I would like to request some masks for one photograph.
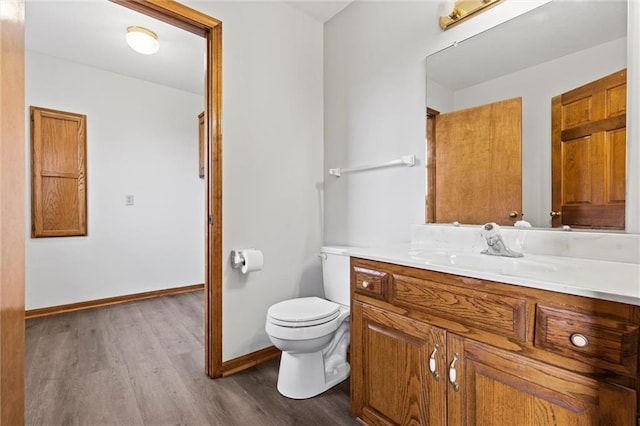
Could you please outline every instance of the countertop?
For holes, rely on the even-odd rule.
[[[434,263],[429,261],[428,253],[434,249],[408,243],[399,245],[371,248],[349,248],[346,253],[350,256],[452,274],[575,295],[631,304],[640,306],[640,264],[597,260],[583,258],[526,254],[522,258],[528,266],[526,271],[519,273],[488,267]],[[476,256],[478,251],[458,251],[454,253]],[[542,266],[536,269],[536,263]],[[493,262],[489,259],[487,265]]]

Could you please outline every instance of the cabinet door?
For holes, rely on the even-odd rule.
[[[351,343],[352,371],[351,393],[352,411],[368,425],[444,425],[446,421],[445,331],[385,310],[355,302],[352,314],[352,339]],[[436,371],[431,372],[430,365]]]
[[[623,387],[607,384],[552,366],[450,334],[448,338],[448,355],[451,360],[457,354],[458,359],[455,365],[458,392],[450,382],[448,388],[448,420],[450,425],[500,426],[505,425],[533,426],[544,425],[635,425],[636,396],[634,391]]]

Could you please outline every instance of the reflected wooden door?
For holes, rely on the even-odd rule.
[[[489,222],[495,222],[502,225],[513,225],[520,217],[522,202],[522,176],[521,143],[522,101],[520,97],[471,108],[437,115],[435,121],[435,213],[434,222],[444,223],[457,221],[461,223],[479,224]]]
[[[552,226],[570,225],[574,227],[624,229],[625,219],[626,118],[626,69],[552,98]]]

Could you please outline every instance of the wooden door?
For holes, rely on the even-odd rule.
[[[625,221],[626,122],[626,69],[552,98],[552,226],[570,225],[574,227],[624,229]]]
[[[455,391],[450,383],[448,387],[448,425],[491,426],[516,425],[521,426],[558,425],[593,426],[612,425],[635,425],[636,396],[634,391],[620,386],[607,384],[509,352],[498,349],[450,334],[448,338],[448,353],[451,358],[455,352],[459,357],[456,366],[459,391]]]
[[[520,218],[522,203],[522,189],[521,128],[522,112],[521,97],[443,114],[436,115],[435,145],[435,222],[444,223],[457,221],[461,223],[478,224],[493,222],[503,225],[512,225]]]
[[[352,313],[352,336],[351,349],[352,365],[362,367],[352,370],[351,393],[352,411],[367,424],[374,425],[429,425],[434,426],[446,424],[445,331],[399,315],[367,305],[355,301]],[[430,372],[429,367],[431,356],[438,378]]]
[[[86,115],[48,109],[30,106],[31,119],[32,161],[32,237],[87,236],[86,133]]]

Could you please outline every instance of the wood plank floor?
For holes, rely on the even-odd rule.
[[[25,377],[26,385],[25,420],[28,425],[328,425],[358,425],[349,411],[349,386],[347,381],[317,397],[307,400],[291,400],[280,395],[276,388],[278,360],[274,360],[226,378],[211,380],[204,373],[203,324],[203,291],[189,293],[27,320]]]

